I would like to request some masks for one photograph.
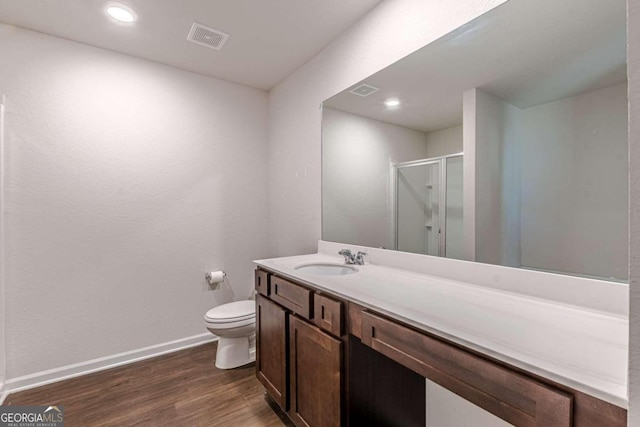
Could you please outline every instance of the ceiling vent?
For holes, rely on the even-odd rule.
[[[188,35],[187,40],[200,45],[217,50],[221,50],[229,35],[218,30],[194,22]]]
[[[349,92],[362,97],[366,97],[379,90],[379,89],[373,86],[366,84],[363,83],[352,89]]]

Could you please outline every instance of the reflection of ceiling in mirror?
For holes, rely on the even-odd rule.
[[[381,89],[366,98],[347,93],[352,87],[325,101],[325,106],[378,120],[426,132],[462,124],[462,92],[478,87],[520,108],[525,108],[609,86],[626,81],[626,0],[510,0],[492,11],[362,81]],[[403,104],[394,110],[385,108],[384,101],[390,97],[399,98]]]

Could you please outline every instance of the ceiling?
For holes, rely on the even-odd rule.
[[[427,132],[462,124],[462,93],[473,88],[480,88],[520,108],[526,108],[626,81],[626,0],[511,0],[453,32],[362,81],[380,89],[365,98],[347,92],[359,83],[324,102],[325,106],[409,128]],[[384,100],[395,97],[403,103],[393,110],[384,106]]]
[[[270,89],[318,53],[334,38],[379,4],[381,0],[127,0],[118,2],[133,8],[139,16],[138,22],[130,25],[116,25],[103,11],[106,0],[0,0],[0,22],[72,40],[177,67],[202,74],[266,90]],[[188,42],[186,38],[194,21],[224,32],[230,35],[222,50],[217,51]]]

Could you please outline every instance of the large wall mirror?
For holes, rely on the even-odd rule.
[[[628,276],[628,156],[625,0],[512,0],[323,102],[322,129],[322,236],[324,240],[604,279],[625,282]]]

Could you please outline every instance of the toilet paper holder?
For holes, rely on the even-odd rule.
[[[214,271],[210,272],[206,272],[205,274],[205,278],[207,281],[209,285],[216,285],[221,282],[223,282],[226,275],[226,273],[222,271]]]

